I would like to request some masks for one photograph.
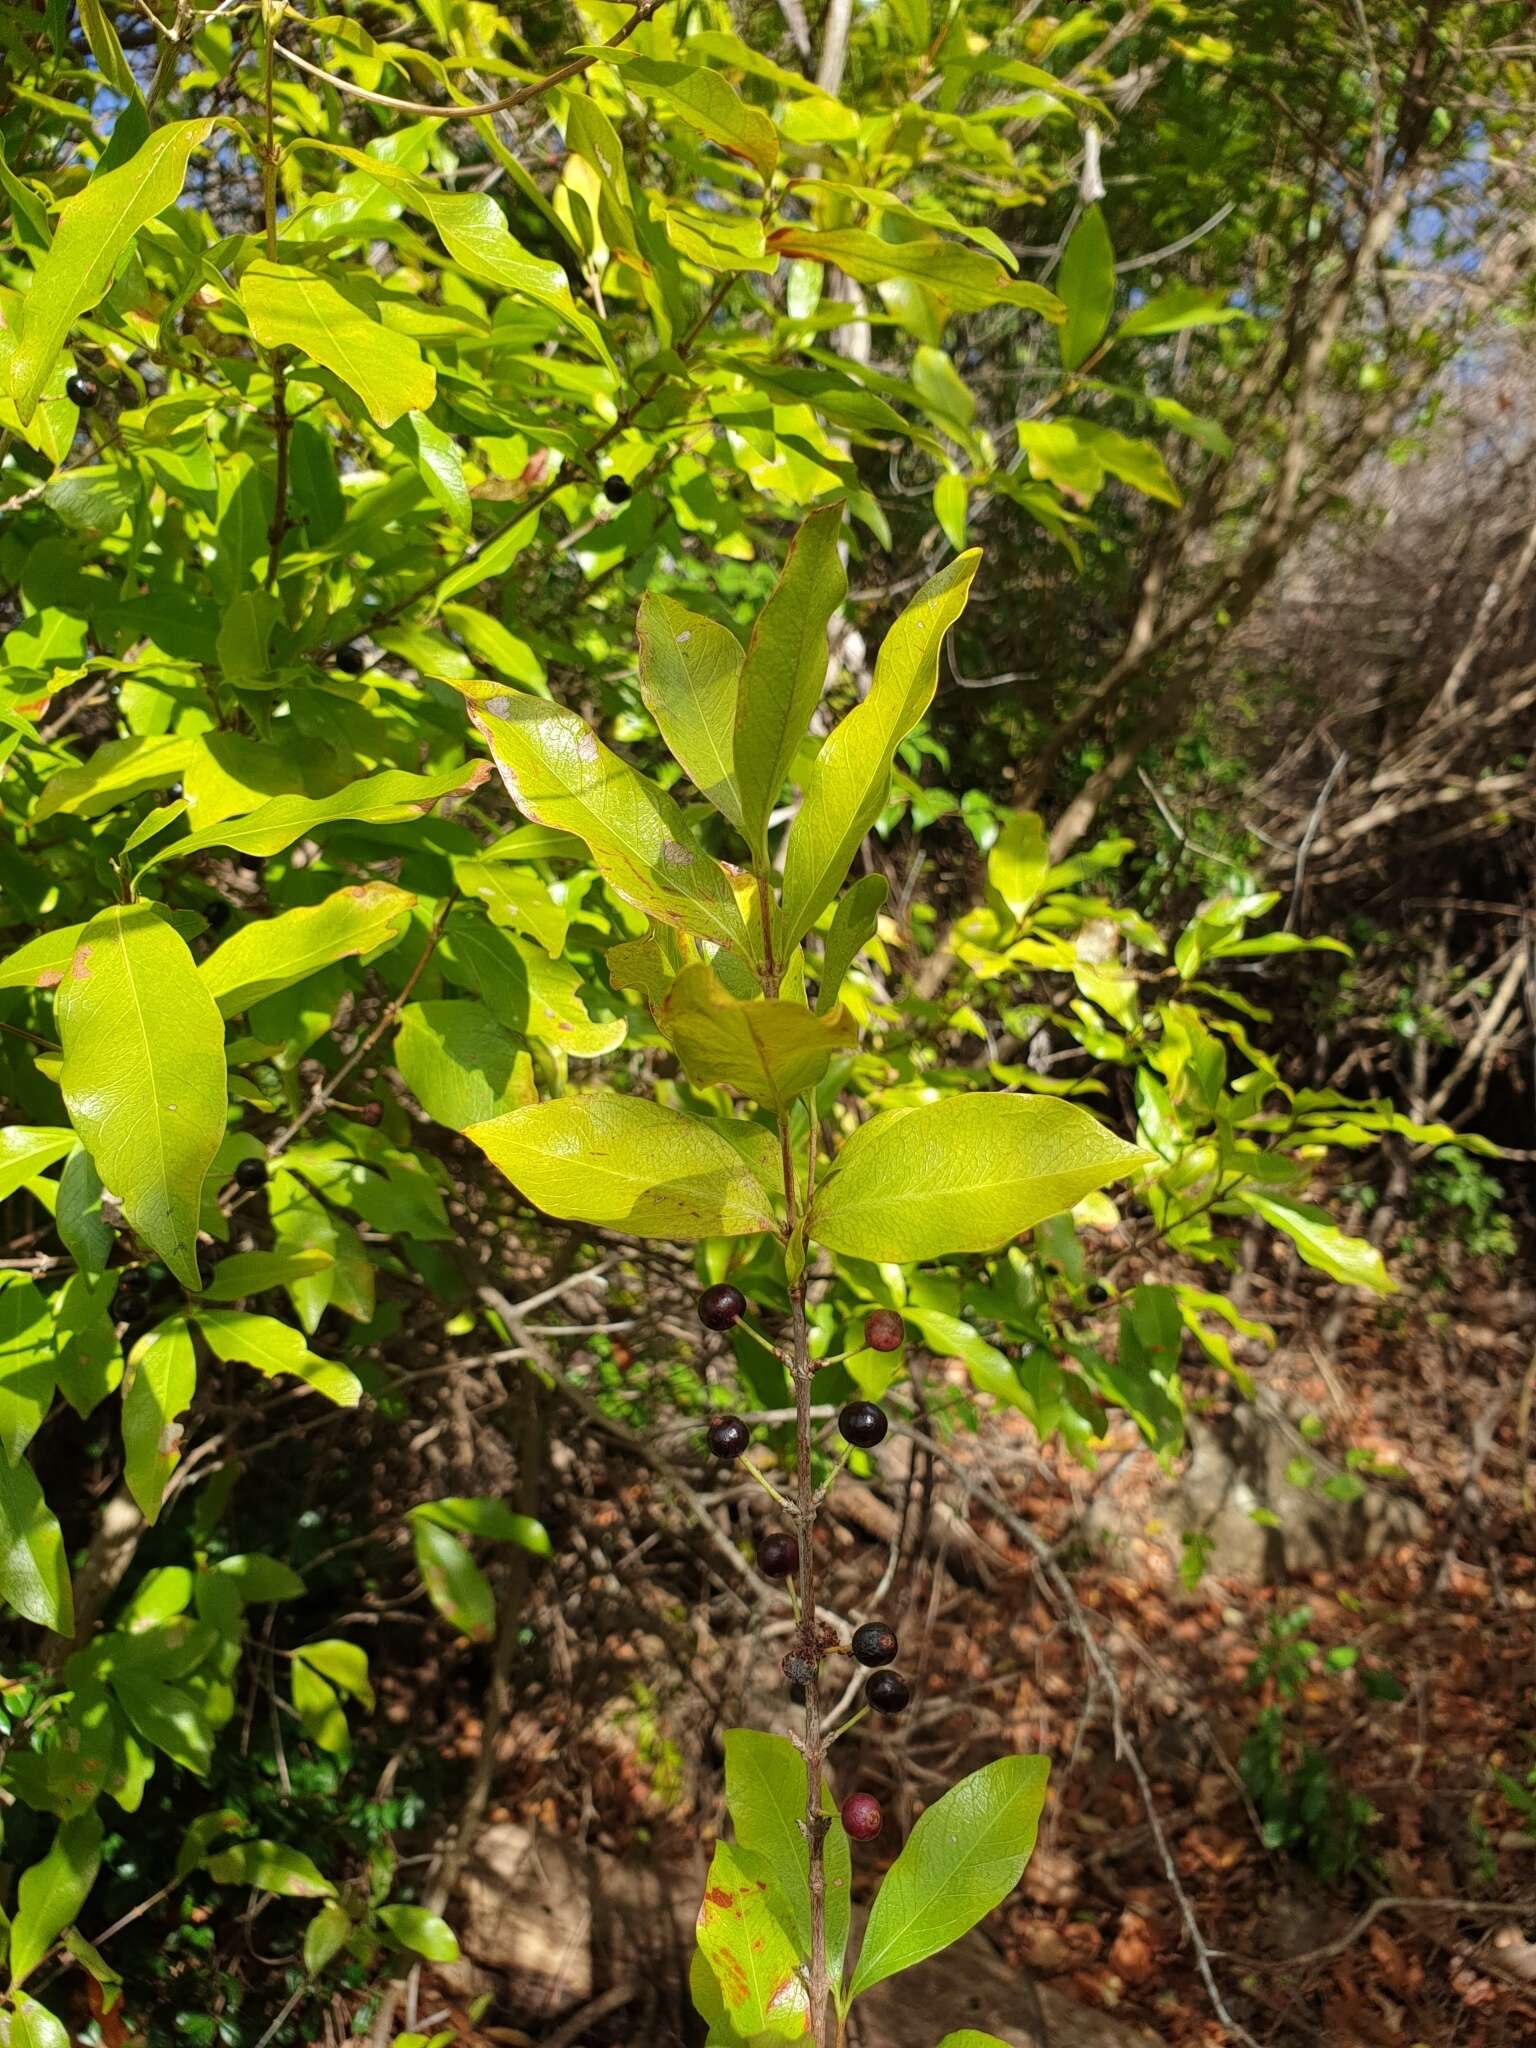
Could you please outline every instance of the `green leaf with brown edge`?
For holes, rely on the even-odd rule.
[[[807,1997],[799,1972],[800,1953],[788,1929],[792,1923],[785,1902],[776,1898],[772,1867],[764,1857],[722,1841],[715,1846],[698,1917],[697,1943],[716,1979],[731,2024],[739,2033],[750,2037],[766,2033],[789,2040],[799,2039],[807,2027]]]
[[[1076,370],[1096,348],[1106,332],[1112,314],[1115,295],[1114,252],[1101,209],[1096,204],[1087,209],[1068,239],[1056,281],[1068,315],[1059,335],[1062,364],[1068,370]]]
[[[922,1813],[881,1884],[867,1923],[851,1988],[852,1997],[956,1942],[1013,1890],[1033,1850],[1050,1768],[1049,1759],[1037,1756],[1007,1756],[970,1774]]]
[[[700,793],[739,830],[744,830],[741,801],[731,752],[744,650],[732,631],[663,595],[648,593],[641,600],[637,619],[639,684],[642,698],[671,752]]]
[[[515,1111],[465,1132],[534,1206],[555,1217],[617,1228],[636,1235],[687,1241],[703,1237],[757,1234],[775,1228],[769,1194],[738,1152],[708,1121],[631,1096],[574,1094]]]
[[[635,907],[750,958],[753,950],[727,870],[695,846],[679,808],[668,795],[606,748],[580,716],[543,699],[491,692],[471,701],[470,717],[487,741],[496,768],[519,810],[530,820],[572,833],[585,843],[595,865],[612,888]]]
[[[55,1010],[63,1051],[60,1086],[73,1125],[105,1188],[117,1197],[126,1221],[164,1260],[184,1287],[199,1286],[196,1244],[203,1185],[226,1128],[227,1090],[223,1024],[183,939],[145,904],[103,910],[85,927],[57,996]]]
[[[424,774],[389,769],[350,784],[319,800],[296,795],[278,795],[241,818],[219,823],[160,848],[143,865],[143,872],[172,856],[179,858],[217,846],[267,858],[330,823],[388,824],[408,821],[430,812],[441,799],[477,789],[492,772],[484,762],[474,762]]]
[[[189,1324],[180,1315],[169,1318],[141,1339],[130,1351],[123,1389],[121,1427],[124,1449],[124,1479],[129,1491],[149,1524],[157,1519],[167,1483],[180,1460],[183,1431],[179,1418],[190,1404],[196,1388],[196,1357]]]
[[[103,1826],[99,1811],[93,1806],[76,1817],[61,1822],[46,1855],[23,1872],[18,1883],[15,1913],[11,1924],[9,1954],[12,1985],[20,1985],[45,1957],[62,1929],[76,1918],[92,1888],[99,1868]]]
[[[46,988],[56,986],[68,966],[84,924],[75,924],[40,934],[0,960],[0,989],[17,988]]]
[[[882,645],[868,696],[844,717],[822,745],[807,777],[804,800],[790,829],[785,850],[782,896],[783,946],[787,952],[807,933],[836,894],[859,845],[886,805],[896,748],[926,712],[936,690],[939,656],[944,635],[961,615],[981,555],[972,549],[927,582],[893,624]]]
[[[58,209],[51,245],[39,264],[26,300],[21,332],[10,359],[10,391],[23,425],[30,421],[67,336],[78,317],[96,305],[110,289],[120,256],[139,229],[178,199],[192,153],[204,143],[215,124],[209,119],[170,122],[152,132],[130,160],[91,179]]]
[[[845,509],[840,501],[815,512],[799,528],[776,584],[755,622],[736,687],[732,777],[741,804],[743,832],[760,866],[765,862],[768,820],[825,685],[828,661],[827,629],[848,588],[838,546]]]
[[[374,955],[398,941],[407,926],[416,897],[388,881],[371,881],[345,887],[316,903],[245,923],[203,960],[198,972],[225,1019],[338,960],[356,955]]]
[[[381,427],[388,427],[407,412],[428,410],[436,396],[436,373],[413,339],[377,319],[326,277],[295,263],[282,263],[259,258],[248,265],[240,277],[239,296],[256,342],[267,348],[292,347],[333,374],[356,394],[367,413]]]
[[[801,1004],[782,1000],[739,1001],[727,991],[708,964],[700,962],[683,969],[657,1011],[657,1025],[672,1044],[690,1080],[702,1088],[723,1083],[756,1102],[781,1110],[821,1082],[836,1050],[856,1043],[857,1030],[848,1012],[839,1005],[824,1016],[814,1015]]]
[[[1088,1193],[1124,1176],[1152,1155],[1122,1141],[1076,1104],[1038,1096],[979,1093],[946,1097],[926,1105],[882,1111],[850,1134],[816,1194],[807,1229],[812,1240],[840,1253],[877,1262],[910,1264],[950,1254],[996,1250],[1044,1219],[1070,1209]]]
[[[64,1636],[73,1632],[74,1614],[70,1576],[59,1524],[43,1497],[37,1478],[24,1459],[11,1463],[0,1450],[0,1598],[24,1618]]]
[[[460,1538],[415,1511],[409,1518],[418,1568],[433,1606],[451,1625],[473,1641],[488,1642],[495,1633],[496,1603],[491,1587]]]

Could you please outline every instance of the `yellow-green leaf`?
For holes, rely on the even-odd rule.
[[[224,1133],[227,1097],[222,1020],[182,938],[142,903],[104,910],[85,927],[55,1001],[63,1054],[60,1085],[72,1123],[105,1188],[117,1197],[127,1221],[190,1289],[199,1286],[196,1241],[203,1185]]]
[[[464,1130],[536,1101],[531,1057],[479,1002],[443,1000],[407,1005],[401,1012],[393,1056],[402,1078],[430,1117],[451,1129]]]
[[[300,266],[259,259],[250,264],[240,280],[240,296],[255,339],[264,347],[292,346],[327,369],[357,394],[368,414],[385,428],[408,411],[429,409],[436,394],[436,373],[413,340],[378,321],[328,280]]]
[[[0,1599],[24,1618],[65,1636],[73,1632],[74,1616],[70,1576],[58,1520],[47,1506],[34,1473],[23,1459],[13,1464],[0,1451]]]
[[[642,698],[670,750],[701,794],[740,830],[744,824],[731,751],[744,651],[732,631],[664,596],[647,593],[638,612],[639,683]]]
[[[124,1478],[131,1494],[149,1524],[157,1519],[167,1483],[180,1460],[183,1429],[179,1419],[192,1400],[196,1383],[196,1358],[190,1329],[184,1318],[176,1315],[157,1326],[130,1351],[124,1384],[121,1426],[125,1457]]]
[[[845,1255],[906,1264],[955,1253],[995,1250],[1047,1217],[1067,1211],[1088,1192],[1121,1177],[1150,1155],[1122,1141],[1076,1104],[1043,1097],[973,1093],[948,1097],[924,1106],[882,1111],[849,1136],[817,1194],[807,1230],[813,1240]]]
[[[774,1228],[768,1193],[733,1145],[708,1121],[640,1099],[616,1095],[566,1095],[469,1128],[466,1133],[533,1205],[556,1217],[615,1227],[635,1235],[679,1239],[752,1234]]]
[[[1113,247],[1099,206],[1089,207],[1067,241],[1057,281],[1068,314],[1060,334],[1061,357],[1065,369],[1076,369],[1091,354],[1105,334],[1113,309],[1115,286]]]
[[[204,985],[225,1018],[246,1010],[254,1003],[294,984],[335,961],[358,954],[372,954],[397,941],[405,929],[416,897],[388,882],[374,881],[346,887],[317,903],[244,924],[205,959],[198,970]]]
[[[768,2033],[790,2040],[798,2040],[807,2028],[806,1991],[799,1974],[799,1956],[784,1920],[770,1865],[764,1858],[725,1842],[718,1842],[712,1857],[698,1919],[697,1943],[714,1974],[731,2023],[738,2034],[750,2037]]]
[[[660,1008],[657,1023],[676,1049],[689,1078],[702,1087],[722,1082],[758,1103],[780,1109],[821,1082],[835,1050],[854,1043],[857,1033],[850,1015],[839,1005],[824,1016],[813,1016],[803,1005],[783,1000],[739,1001],[725,989],[709,966],[700,961],[680,973]]]
[[[227,1362],[243,1362],[266,1375],[290,1373],[339,1406],[354,1407],[361,1397],[361,1383],[347,1367],[310,1352],[300,1331],[272,1317],[229,1308],[198,1308],[193,1317],[215,1355]]]

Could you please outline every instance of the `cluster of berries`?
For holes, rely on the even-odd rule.
[[[869,1622],[855,1629],[848,1649],[857,1662],[871,1669],[863,1691],[868,1706],[886,1716],[898,1715],[910,1702],[911,1690],[906,1678],[889,1667],[899,1653],[896,1633],[883,1623]],[[840,1434],[851,1447],[871,1450],[887,1436],[889,1424],[884,1410],[873,1401],[854,1400],[841,1407],[838,1420]],[[698,1313],[708,1329],[723,1333],[733,1328],[748,1308],[744,1294],[732,1284],[722,1283],[708,1288],[699,1298]],[[759,1569],[770,1579],[790,1579],[798,1572],[800,1555],[797,1537],[784,1531],[769,1531],[758,1543],[756,1557]],[[710,1452],[722,1461],[740,1459],[750,1446],[750,1429],[741,1417],[727,1413],[711,1419],[707,1433]],[[871,1841],[880,1831],[884,1820],[879,1802],[870,1793],[855,1792],[842,1803],[841,1818],[850,1838]],[[906,1334],[901,1316],[891,1309],[876,1309],[866,1317],[863,1331],[866,1347],[883,1352],[899,1350]],[[783,1668],[793,1682],[808,1683],[815,1675],[815,1664],[801,1651],[792,1651]]]

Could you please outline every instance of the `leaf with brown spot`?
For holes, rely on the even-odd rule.
[[[778,1896],[767,1861],[724,1841],[716,1846],[698,1919],[698,1946],[714,1977],[731,2027],[747,2038],[765,2034],[793,2041],[804,2035],[808,2022],[808,2000],[798,1974],[799,1958],[788,1928],[791,1923],[787,1902]]]

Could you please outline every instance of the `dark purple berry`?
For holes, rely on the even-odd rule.
[[[750,1432],[747,1426],[738,1416],[722,1415],[713,1419],[708,1426],[707,1436],[710,1452],[716,1458],[727,1461],[736,1459],[744,1453],[750,1441]]]
[[[865,1684],[865,1697],[872,1708],[885,1715],[898,1715],[909,1703],[911,1695],[909,1685],[905,1678],[895,1671],[882,1669],[872,1672]]]
[[[616,506],[622,505],[630,500],[632,493],[632,486],[622,477],[613,473],[604,479],[602,487],[604,496],[609,503]]]
[[[802,1649],[792,1649],[781,1661],[781,1670],[792,1685],[803,1688],[809,1686],[816,1677],[816,1665]]]
[[[150,1303],[140,1294],[131,1293],[124,1299],[115,1300],[114,1304],[117,1316],[126,1325],[131,1326],[139,1324],[147,1320],[151,1313]]]
[[[746,1298],[737,1287],[728,1283],[720,1283],[707,1288],[699,1298],[698,1311],[700,1318],[709,1329],[720,1332],[731,1330],[747,1308]]]
[[[117,1274],[116,1285],[117,1293],[121,1295],[135,1295],[144,1293],[149,1288],[150,1278],[147,1268],[139,1266],[121,1268]]]
[[[363,673],[367,665],[367,658],[362,649],[350,643],[336,650],[332,658],[334,666],[346,674],[355,676]]]
[[[264,1158],[248,1158],[240,1161],[235,1167],[233,1177],[236,1186],[243,1191],[252,1192],[264,1186],[268,1178],[268,1168]]]
[[[98,382],[88,374],[77,372],[66,378],[65,393],[70,402],[80,409],[88,409],[95,406],[100,396],[100,388]]]
[[[1086,1292],[1087,1301],[1093,1305],[1102,1305],[1110,1300],[1110,1290],[1105,1284],[1099,1281],[1091,1281],[1087,1287]]]
[[[799,1560],[798,1544],[794,1536],[781,1532],[771,1532],[761,1539],[757,1548],[757,1563],[764,1576],[773,1579],[788,1578],[797,1571]]]
[[[857,1792],[849,1796],[842,1804],[841,1817],[844,1828],[851,1838],[858,1841],[870,1841],[880,1834],[883,1823],[883,1814],[879,1802],[871,1793]]]
[[[887,1665],[894,1661],[898,1653],[898,1642],[895,1632],[885,1624],[872,1622],[860,1626],[853,1634],[851,1642],[852,1654],[859,1663],[872,1668]]]
[[[883,1410],[875,1404],[867,1401],[855,1401],[844,1406],[839,1415],[839,1431],[847,1443],[861,1449],[870,1449],[878,1445],[888,1433],[888,1420]]]
[[[901,1348],[905,1333],[903,1319],[895,1311],[883,1308],[872,1311],[865,1319],[864,1328],[865,1343],[869,1347],[880,1352],[891,1352]]]

